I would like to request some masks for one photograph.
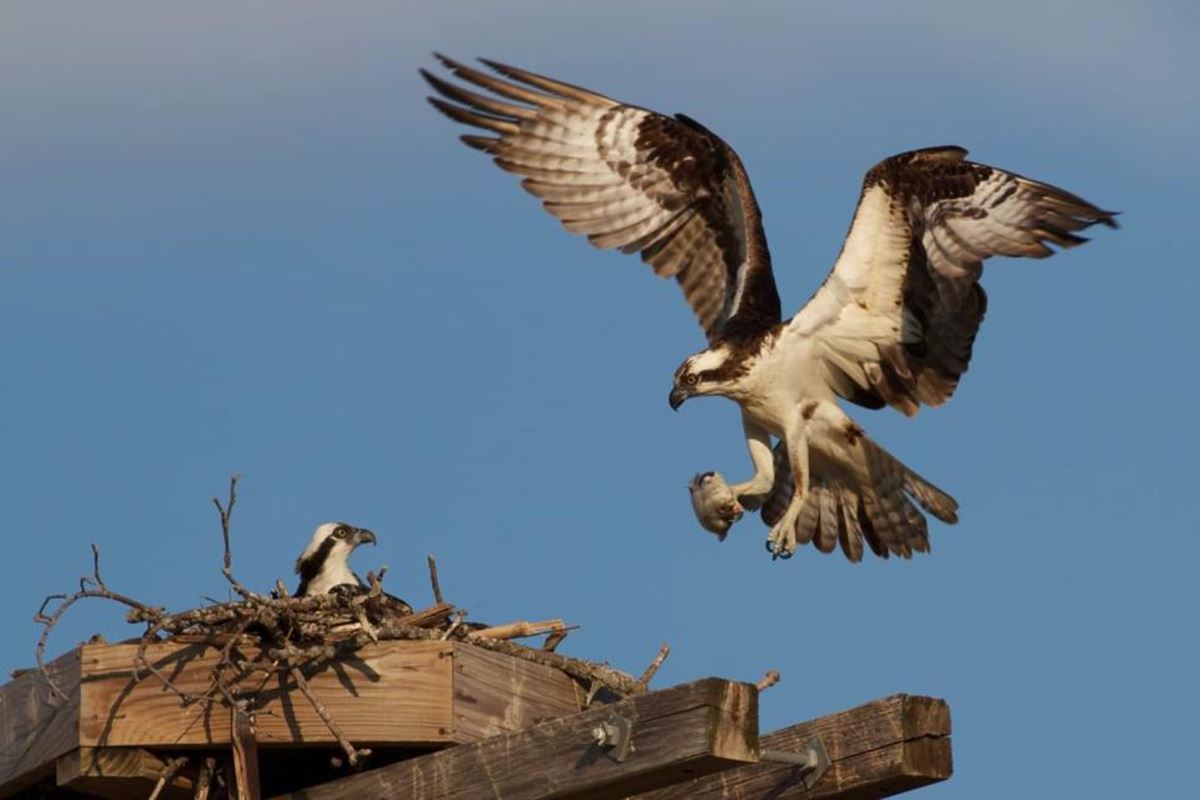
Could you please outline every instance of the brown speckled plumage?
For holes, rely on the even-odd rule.
[[[839,545],[852,562],[861,559],[865,546],[877,554],[907,556],[930,549],[925,512],[948,523],[957,520],[956,502],[882,449],[833,402],[835,396],[868,408],[892,407],[907,415],[948,401],[970,363],[973,345],[988,306],[980,281],[984,259],[997,255],[1041,258],[1086,241],[1078,232],[1096,223],[1116,227],[1114,215],[1056,187],[966,159],[967,150],[954,146],[924,148],[886,158],[867,171],[849,232],[835,265],[815,294],[790,320],[784,321],[758,205],[746,171],[735,151],[712,131],[685,115],[665,116],[576,86],[495,62],[483,61],[503,78],[438,56],[454,76],[489,93],[480,94],[421,71],[439,96],[430,101],[448,117],[492,134],[462,136],[464,143],[491,155],[573,233],[584,234],[595,246],[636,253],[662,277],[674,277],[708,337],[709,347],[679,367],[670,400],[673,409],[695,394],[725,394],[742,404],[756,474],[737,497],[772,526],[771,541],[811,542],[824,553]],[[767,492],[770,438],[787,439],[775,445],[774,483]],[[792,472],[804,473],[797,492]]]

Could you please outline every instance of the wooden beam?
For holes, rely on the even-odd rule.
[[[321,698],[350,741],[362,746],[443,746],[455,743],[473,743],[488,736],[515,731],[546,719],[580,711],[584,698],[575,681],[555,668],[452,641],[389,641],[369,645],[307,676],[310,687]],[[132,673],[137,644],[85,645],[75,659],[73,736],[74,742],[60,742],[61,754],[80,746],[117,746],[155,748],[229,745],[228,710],[221,704],[194,703],[186,705],[144,669],[137,681]],[[291,679],[277,674],[255,673],[234,688],[235,693],[256,696],[256,742],[263,748],[301,744],[336,744],[336,740]],[[147,647],[147,658],[182,691],[197,694],[208,691],[219,651],[204,644],[160,643]],[[258,644],[246,643],[246,658],[256,657]]]
[[[409,800],[447,800],[451,798],[502,797],[506,800],[571,800],[620,798],[757,760],[757,693],[752,685],[711,678],[632,698],[542,723],[528,729],[389,765],[294,793],[292,800],[338,800],[367,797],[394,797]],[[597,744],[593,730],[615,714],[632,722],[633,751],[621,762],[614,752]]]
[[[798,752],[812,736],[820,736],[832,761],[829,770],[811,790],[806,790],[793,766],[766,764],[743,767],[640,796],[636,800],[811,800],[822,797],[849,800],[886,797],[946,779],[952,774],[949,707],[942,699],[900,694],[770,733],[760,739],[763,748]]]
[[[547,720],[578,713],[585,705],[584,693],[575,681],[557,670],[472,646],[459,644],[455,646],[453,670],[453,737],[455,742],[462,744],[474,743],[496,735],[518,731]]]
[[[258,754],[254,728],[248,715],[231,709],[231,739],[233,763],[235,779],[235,795],[238,800],[261,800],[261,784]]]
[[[53,776],[55,759],[79,747],[80,702],[79,687],[81,666],[79,650],[74,650],[47,664],[47,671],[56,685],[69,696],[65,699],[54,696],[44,676],[36,669],[24,671],[0,689],[0,797],[8,796],[42,779]]]
[[[451,739],[451,642],[389,642],[370,646],[309,676],[309,684],[343,726],[351,740],[361,743],[399,741],[435,743]],[[188,747],[230,745],[229,709],[221,704],[195,703],[186,705],[145,670],[134,680],[135,644],[82,646],[80,746]],[[256,673],[232,689],[237,694],[254,694],[257,704],[256,738],[260,746],[295,744],[328,744],[336,742],[323,721],[286,675]],[[183,645],[165,643],[148,646],[147,659],[182,691],[201,695],[210,689],[212,671],[219,658],[219,649],[199,644]],[[257,645],[247,643],[243,658],[258,658]]]
[[[139,748],[80,748],[57,759],[55,766],[56,783],[59,788],[110,800],[146,800],[166,766],[164,761],[147,751]],[[192,780],[182,775],[175,775],[165,786],[159,797],[169,800],[180,800],[193,797]]]

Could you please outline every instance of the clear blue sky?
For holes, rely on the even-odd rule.
[[[664,639],[674,646],[659,685],[715,674],[753,681],[776,667],[784,680],[763,697],[764,730],[902,691],[946,696],[953,710],[956,776],[924,797],[1181,796],[1196,789],[1192,767],[1200,756],[1195,564],[1200,557],[1200,500],[1197,495],[1195,187],[1200,174],[1200,17],[1190,3],[1069,2],[808,4],[272,2],[182,4],[5,2],[0,27],[0,468],[5,577],[0,586],[3,671],[32,663],[35,609],[44,593],[72,588],[99,543],[111,586],[176,609],[224,594],[213,497],[235,470],[245,475],[235,525],[235,565],[246,583],[265,589],[289,568],[317,523],[338,517],[376,530],[380,545],[355,556],[362,570],[387,562],[392,590],[420,605],[430,599],[423,556],[437,554],[447,596],[486,621],[563,616],[583,626],[565,649],[640,671]],[[734,405],[714,399],[672,413],[665,402],[673,368],[703,341],[674,285],[654,279],[636,259],[600,252],[569,236],[425,104],[417,71],[432,50],[512,61],[645,106],[695,116],[738,148],[757,186],[786,309],[794,311],[823,277],[841,243],[864,170],[882,156],[921,145],[962,144],[977,158],[1061,185],[1123,215],[1123,228],[1046,262],[991,262],[984,280],[992,301],[970,372],[952,404],[907,421],[893,412],[851,411],[875,437],[962,502],[962,523],[934,527],[932,557],[854,565],[805,549],[789,562],[770,562],[758,518],[746,519],[722,545],[695,525],[684,486],[694,471],[717,468],[736,480],[749,470]],[[132,636],[116,607],[79,608],[52,642],[59,653],[95,630]]]

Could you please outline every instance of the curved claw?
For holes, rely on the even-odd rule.
[[[794,551],[788,551],[776,548],[776,544],[772,539],[768,538],[765,544],[768,552],[771,553],[772,560],[788,560],[794,555]]]

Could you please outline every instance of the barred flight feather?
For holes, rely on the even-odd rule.
[[[760,443],[788,437],[797,408],[807,408],[803,437],[775,445],[774,481],[764,496],[757,480],[767,467],[756,462],[755,493],[738,498],[771,526],[793,527],[794,543],[811,543],[825,553],[840,547],[850,561],[860,561],[867,549],[882,557],[929,551],[928,514],[949,524],[957,520],[956,501],[887,453],[842,413],[825,412],[835,396],[869,408],[892,407],[907,415],[948,401],[968,368],[989,300],[980,284],[984,261],[993,256],[1044,258],[1087,241],[1080,232],[1095,224],[1116,227],[1115,215],[1057,187],[970,160],[961,146],[932,147],[887,157],[867,171],[843,248],[825,280],[801,310],[784,323],[757,201],[741,159],[721,138],[691,117],[664,115],[564,82],[494,61],[481,60],[492,73],[439,56],[440,63],[465,86],[421,70],[435,94],[430,103],[453,121],[490,133],[462,135],[464,144],[491,155],[498,167],[521,176],[521,185],[566,227],[602,248],[637,254],[661,277],[675,279],[709,339],[702,375],[717,388],[703,393],[692,374],[689,393],[725,394],[738,400]],[[796,492],[788,447],[804,448],[796,467],[805,484]]]

